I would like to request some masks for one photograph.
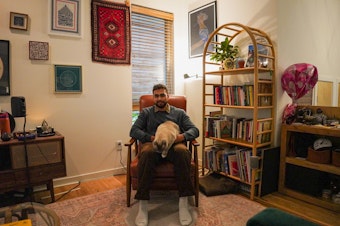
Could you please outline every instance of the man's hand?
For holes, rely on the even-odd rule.
[[[182,134],[178,134],[176,138],[175,143],[179,143],[184,141],[185,139],[184,135]]]

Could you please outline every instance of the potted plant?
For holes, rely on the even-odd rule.
[[[231,45],[229,40],[227,36],[224,41],[222,41],[220,45],[215,46],[215,50],[217,50],[210,56],[210,60],[217,62],[221,62],[222,66],[222,68],[226,69],[230,69],[234,68],[234,63],[239,54],[239,47],[237,46]]]

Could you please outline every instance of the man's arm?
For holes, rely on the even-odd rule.
[[[147,111],[143,110],[139,115],[137,119],[133,125],[130,131],[130,136],[142,142],[143,143],[147,142],[151,142],[154,138],[152,140],[152,136],[145,131],[147,129],[145,129],[147,125],[147,120],[146,120],[148,116],[146,115],[148,115]]]
[[[199,135],[199,131],[197,127],[193,124],[189,116],[183,111],[183,113],[181,117],[180,127],[183,132],[183,133],[179,135],[183,135],[183,139],[181,136],[176,139],[183,141],[191,141],[198,137]],[[182,139],[184,140],[181,140]]]

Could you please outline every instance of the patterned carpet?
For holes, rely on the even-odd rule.
[[[60,217],[61,225],[74,226],[107,226],[134,225],[134,219],[136,215],[138,206],[134,200],[130,208],[126,207],[125,192],[125,188],[121,188],[82,197],[54,203],[45,206],[53,210]],[[217,226],[221,225],[236,226],[244,226],[248,219],[265,208],[260,204],[243,197],[233,194],[210,197],[201,194],[198,208],[191,206],[190,210],[194,219],[192,225],[203,226]],[[149,206],[149,226],[156,225],[164,225],[170,226],[175,225],[179,225],[178,216],[178,197],[174,192],[152,193],[152,197]]]

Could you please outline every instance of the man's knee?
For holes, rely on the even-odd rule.
[[[181,143],[174,145],[173,149],[177,156],[183,156],[181,157],[186,158],[190,159],[191,158],[191,154],[189,150],[188,150],[186,145]]]

